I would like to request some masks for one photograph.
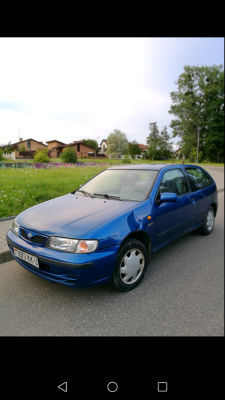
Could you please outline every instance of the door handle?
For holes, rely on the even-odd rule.
[[[191,201],[194,206],[196,205],[196,199],[194,198],[192,198]]]

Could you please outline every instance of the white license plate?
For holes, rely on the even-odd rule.
[[[14,247],[14,252],[15,256],[25,261],[38,268],[39,268],[38,258],[22,251]]]

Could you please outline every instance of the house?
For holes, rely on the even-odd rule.
[[[47,145],[43,144],[43,142],[37,141],[36,140],[31,138],[29,139],[24,140],[20,137],[20,141],[12,144],[11,143],[2,146],[3,151],[6,150],[9,145],[14,151],[9,155],[5,155],[6,158],[15,160],[16,159],[33,158],[33,154],[39,149],[44,150],[42,149],[47,149]],[[21,149],[23,147],[25,148],[25,152],[22,152]]]
[[[181,154],[181,150],[183,149],[179,148],[174,152],[173,151],[172,156],[177,159],[179,159],[179,158]],[[184,161],[185,157],[184,153],[182,153],[182,154],[182,158]]]
[[[95,154],[95,148],[82,142],[82,140],[76,141],[66,144],[61,142],[57,140],[52,140],[45,143],[48,143],[49,157],[54,158],[60,157],[60,154],[64,151],[69,147],[73,148],[76,153],[78,158],[88,158],[89,154],[90,153]]]
[[[18,149],[20,150],[22,146],[28,151],[31,150],[31,151],[35,151],[38,149],[46,149],[47,147],[47,145],[43,144],[43,142],[36,141],[36,140],[31,138],[29,139],[24,140],[21,138],[20,137],[20,141],[12,144],[10,142],[10,147],[13,149]],[[4,150],[8,147],[8,143],[7,145],[2,146],[3,151]]]
[[[145,154],[146,156],[148,153],[148,146],[141,144],[139,144],[139,147],[141,151],[141,154],[135,157],[138,158],[143,158]]]
[[[105,139],[104,138],[100,144],[101,149],[99,153],[103,153],[104,155],[106,148],[107,150],[107,140]]]
[[[59,157],[60,151],[60,150],[59,149],[61,148],[60,146],[65,145],[65,143],[57,140],[56,139],[54,140],[46,141],[48,147],[49,157],[51,158],[55,158]],[[58,146],[59,148],[58,150]]]

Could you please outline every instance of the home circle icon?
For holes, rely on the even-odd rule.
[[[116,392],[118,388],[118,386],[116,382],[111,381],[111,382],[108,383],[107,388],[110,392]]]

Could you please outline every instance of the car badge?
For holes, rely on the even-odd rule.
[[[32,233],[30,232],[28,235],[29,239],[30,238],[32,237]]]

